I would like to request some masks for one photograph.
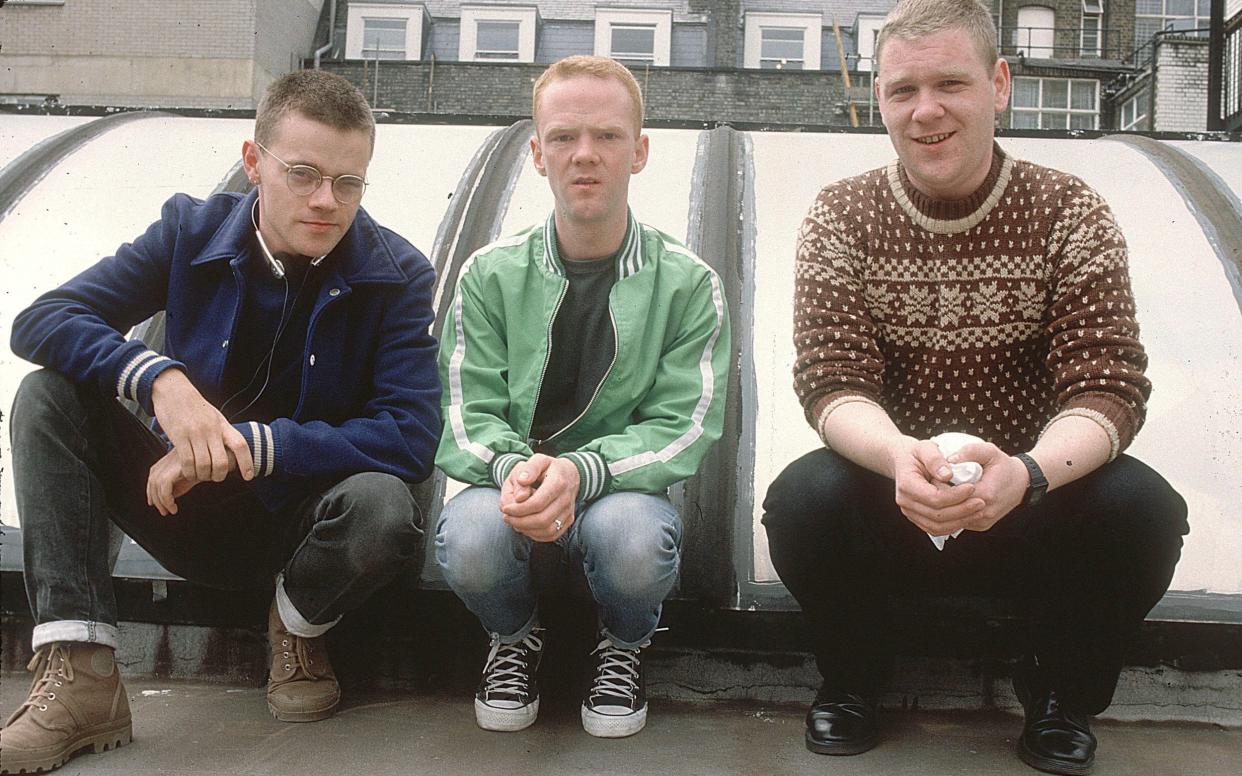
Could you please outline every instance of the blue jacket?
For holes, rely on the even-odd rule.
[[[322,489],[328,483],[358,472],[385,472],[413,482],[429,476],[441,427],[435,339],[430,335],[435,272],[425,257],[402,237],[378,224],[360,208],[353,225],[324,262],[324,280],[310,316],[298,404],[292,417],[235,425],[248,441],[256,466],[255,492],[271,510]],[[112,394],[135,400],[151,412],[151,384],[164,369],[180,366],[205,398],[219,406],[230,343],[240,336],[271,336],[271,332],[237,332],[245,290],[245,262],[263,260],[254,241],[250,214],[256,193],[220,194],[203,201],[179,193],[164,204],[161,218],[136,239],[56,289],[41,296],[14,320],[11,342],[15,354]],[[162,356],[123,333],[162,309],[166,314],[166,341]]]

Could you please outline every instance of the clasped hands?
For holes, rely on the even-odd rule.
[[[575,507],[580,481],[578,469],[571,461],[537,453],[529,459],[515,466],[501,486],[500,507],[503,520],[516,531],[538,542],[552,542],[559,538],[575,520]]]
[[[171,449],[150,468],[146,487],[147,503],[164,516],[178,513],[176,500],[201,482],[222,482],[231,471],[237,470],[246,481],[254,478],[254,466],[249,447],[245,439],[214,406],[209,403],[179,369],[167,369],[158,376],[153,384],[152,399],[156,417],[172,445]]]
[[[898,446],[893,458],[896,503],[908,519],[931,536],[947,536],[959,530],[986,531],[1021,503],[1029,483],[1029,476],[1024,465],[991,443],[981,442],[966,445],[946,458],[935,442],[904,437],[905,443]],[[982,478],[976,483],[952,485],[950,464],[973,460],[983,466]]]

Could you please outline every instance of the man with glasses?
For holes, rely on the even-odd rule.
[[[436,344],[430,333],[434,272],[425,258],[403,238],[375,223],[360,207],[374,143],[374,122],[364,96],[342,78],[318,71],[302,71],[273,82],[258,108],[254,137],[242,146],[244,168],[255,188],[247,195],[222,193],[203,201],[179,194],[165,204],[161,217],[143,235],[36,301],[14,320],[13,351],[45,368],[25,378],[14,402],[12,429],[17,502],[23,530],[25,580],[34,620],[31,692],[0,734],[0,773],[32,772],[57,767],[82,748],[103,751],[131,740],[130,712],[112,653],[120,645],[109,549],[110,519],[171,571],[195,582],[227,589],[276,585],[268,619],[272,658],[267,697],[270,713],[284,721],[312,721],[332,715],[340,694],[321,636],[393,576],[418,552],[420,516],[406,484],[429,474],[440,429]],[[162,354],[123,333],[162,309],[167,327]],[[119,403],[117,397],[134,401],[154,417],[155,434]]]

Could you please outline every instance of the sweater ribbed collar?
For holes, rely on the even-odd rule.
[[[979,224],[990,214],[1008,186],[1014,162],[994,141],[991,165],[987,175],[978,189],[963,199],[951,201],[936,200],[917,190],[911,182],[903,165],[897,159],[889,165],[886,172],[892,193],[902,208],[913,221],[928,231],[940,234],[951,234],[965,231]]]

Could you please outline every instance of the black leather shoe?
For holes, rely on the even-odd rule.
[[[856,755],[872,749],[879,742],[878,713],[874,705],[857,694],[837,692],[828,693],[820,692],[806,717],[806,746],[811,752],[830,755]]]
[[[1044,690],[1028,698],[1023,698],[1025,715],[1024,727],[1018,745],[1018,754],[1021,760],[1033,768],[1050,773],[1080,776],[1091,773],[1097,741],[1090,729],[1088,716],[1067,709],[1054,690]]]

